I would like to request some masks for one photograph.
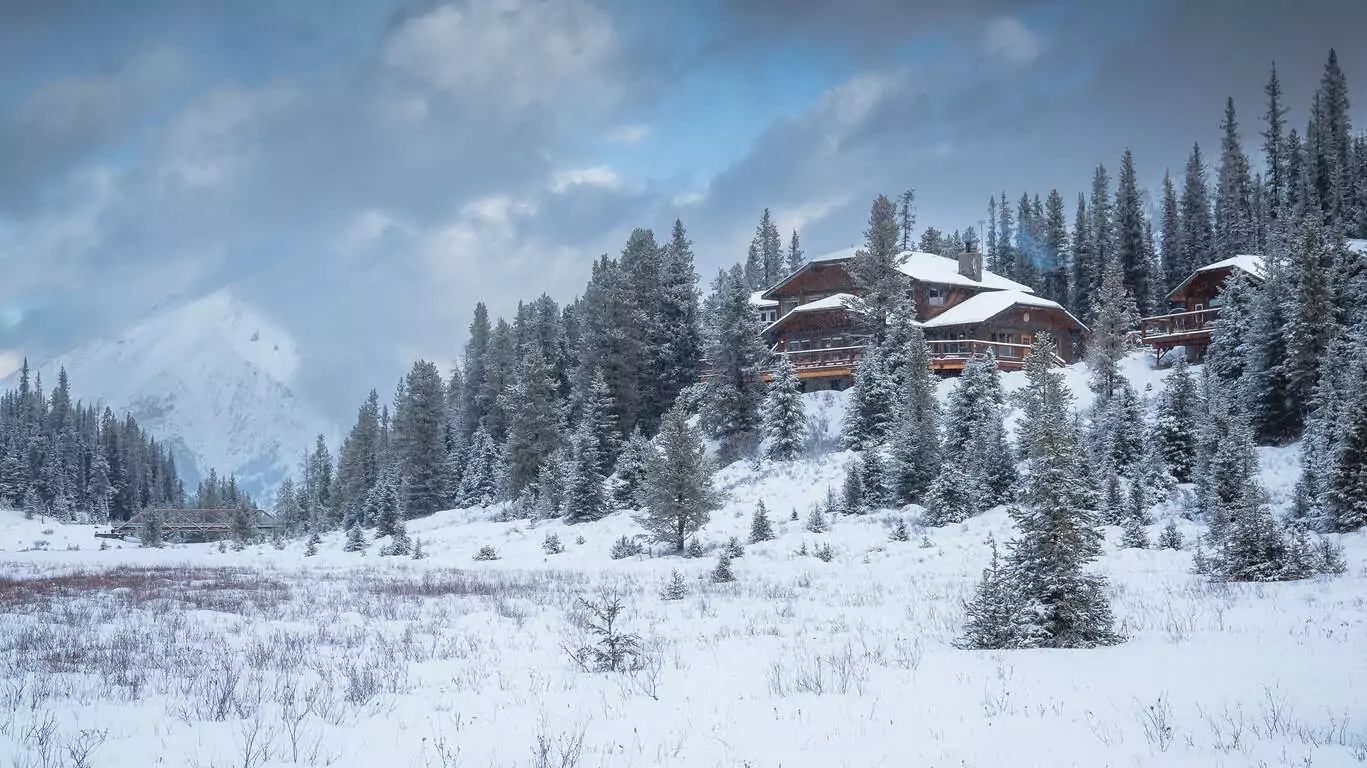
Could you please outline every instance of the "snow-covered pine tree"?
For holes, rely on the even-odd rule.
[[[657,440],[657,445],[647,456],[645,480],[641,494],[644,510],[635,520],[658,542],[668,544],[681,553],[688,538],[702,528],[710,518],[710,513],[721,505],[712,483],[713,466],[705,451],[701,435],[689,423],[689,415],[678,404],[665,414]]]
[[[1119,362],[1130,350],[1130,332],[1137,327],[1139,316],[1133,297],[1124,282],[1124,275],[1120,261],[1113,260],[1106,263],[1100,283],[1094,296],[1091,311],[1092,338],[1088,350],[1088,363],[1092,373],[1090,386],[1097,395],[1097,403],[1106,403],[1120,384]]]
[[[763,421],[765,434],[767,439],[765,453],[768,458],[779,461],[788,461],[799,457],[805,442],[807,426],[801,391],[801,382],[797,375],[796,370],[786,356],[780,356],[774,368],[763,408]]]
[[[163,531],[164,527],[164,514],[162,510],[155,508],[148,508],[143,511],[139,536],[141,547],[160,548],[164,547]]]
[[[1320,377],[1322,363],[1337,332],[1329,272],[1332,267],[1333,257],[1321,227],[1312,221],[1303,224],[1295,241],[1293,259],[1296,269],[1290,302],[1285,293],[1272,300],[1286,303],[1286,319],[1282,330],[1284,354],[1275,364],[1285,385],[1284,399],[1286,418],[1284,424],[1272,424],[1265,437],[1275,442],[1293,439],[1302,433],[1306,414],[1314,401],[1315,387]],[[1262,294],[1272,295],[1272,287],[1264,285]]]
[[[915,227],[916,217],[915,189],[907,189],[898,197],[898,217],[900,240],[900,251],[906,251],[911,250],[911,246],[915,242],[912,238],[912,233]]]
[[[1344,401],[1342,436],[1333,458],[1327,478],[1329,505],[1332,512],[1332,529],[1342,532],[1357,531],[1367,525],[1367,383],[1367,361],[1360,360],[1355,365],[1357,372],[1357,386],[1352,397]]]
[[[233,542],[234,551],[241,551],[255,538],[256,528],[252,518],[252,514],[245,505],[240,504],[232,510],[230,521],[230,535]]]
[[[1174,480],[1179,483],[1191,483],[1193,469],[1196,459],[1196,429],[1202,406],[1199,393],[1185,358],[1181,356],[1174,365],[1167,379],[1166,386],[1158,400],[1155,433],[1162,458]]]
[[[841,497],[841,511],[845,514],[857,515],[867,513],[870,509],[865,497],[864,474],[861,460],[857,458],[846,465]]]
[[[599,471],[606,475],[612,471],[622,447],[621,435],[618,428],[610,391],[600,370],[596,368],[586,368],[575,377],[579,383],[575,388],[571,398],[571,411],[580,426],[587,424],[594,435],[600,460]]]
[[[860,474],[861,500],[864,507],[869,511],[883,508],[889,504],[890,498],[886,463],[880,449],[872,449],[865,452],[858,457],[855,463]]]
[[[670,241],[664,248],[660,293],[654,305],[654,314],[658,320],[658,343],[652,344],[654,370],[642,371],[644,377],[656,377],[657,383],[654,392],[657,402],[647,409],[647,426],[654,427],[659,417],[674,401],[682,390],[696,382],[700,372],[704,342],[698,285],[698,277],[692,245],[680,220],[676,219]],[[616,446],[599,445],[606,463],[601,469],[607,474],[616,458]],[[609,400],[608,413],[612,410]]]
[[[1013,575],[1001,561],[995,541],[990,541],[991,556],[971,600],[965,602],[964,607],[967,618],[963,635],[954,642],[957,647],[965,649],[996,650],[1023,647],[1030,636],[1029,618],[1023,612],[1023,602],[1015,587]]]
[[[768,208],[765,208],[752,242],[756,246],[762,266],[762,283],[752,290],[761,290],[776,284],[783,275],[783,253],[781,237]]]
[[[904,542],[909,541],[910,535],[909,528],[904,518],[899,517],[896,522],[892,531],[889,535],[889,541]]]
[[[1099,399],[1095,407],[1092,426],[1091,445],[1098,454],[1124,476],[1136,476],[1141,468],[1137,466],[1144,457],[1144,440],[1143,405],[1127,380],[1120,376],[1112,396],[1104,401]]]
[[[752,517],[749,540],[752,544],[770,540],[774,538],[774,531],[765,506],[762,499],[758,504]]]
[[[651,444],[638,429],[625,441],[614,470],[611,487],[613,500],[620,508],[634,508],[640,506],[640,493],[644,483],[648,457],[653,449]]]
[[[402,482],[395,467],[391,466],[382,471],[380,477],[371,491],[371,498],[367,506],[372,510],[377,537],[393,536],[405,517],[403,505]]]
[[[1029,430],[1033,442],[1027,446],[1028,466],[1019,504],[1010,510],[1020,536],[1010,544],[1008,561],[1009,577],[1019,594],[1030,624],[1020,631],[1020,645],[1039,647],[1091,647],[1120,641],[1104,591],[1104,579],[1083,569],[1101,553],[1101,534],[1095,529],[1098,499],[1081,467],[1090,459],[1082,454],[1077,428],[1069,413],[1071,394],[1058,375],[1043,377],[1044,390],[1037,395],[1039,424]]]
[[[1091,234],[1091,217],[1087,208],[1085,195],[1079,192],[1074,222],[1070,263],[1071,269],[1069,280],[1069,309],[1080,315],[1085,315],[1091,311],[1093,304],[1093,287],[1097,281],[1098,263],[1092,249],[1093,245]]]
[[[1248,351],[1246,344],[1251,323],[1251,309],[1256,290],[1245,273],[1236,269],[1226,280],[1220,292],[1222,304],[1220,313],[1212,324],[1212,340],[1207,352],[1204,370],[1218,378],[1223,385],[1237,386],[1245,374]]]
[[[1175,520],[1169,520],[1161,533],[1157,543],[1158,548],[1162,549],[1181,550],[1183,546],[1183,542],[1181,534],[1177,527]]]
[[[672,571],[670,580],[662,590],[660,596],[662,600],[671,601],[681,600],[687,596],[687,584],[682,575],[676,568]]]
[[[1198,268],[1222,258],[1216,255],[1211,217],[1208,177],[1199,144],[1194,144],[1186,166],[1180,208],[1182,232],[1181,242],[1180,281]]]
[[[763,387],[758,374],[769,353],[760,340],[758,324],[749,302],[750,293],[737,266],[719,273],[707,302],[708,334],[708,359],[713,369],[704,386],[704,403],[702,422],[710,435],[722,441],[722,461],[729,461],[739,457],[748,445],[757,440],[760,423],[759,406],[763,397]]]
[[[856,369],[851,402],[847,408],[843,433],[843,439],[846,446],[855,450],[867,450],[882,443],[886,439],[893,417],[894,395],[894,385],[886,369],[881,345],[873,344],[867,348]]]
[[[506,465],[508,487],[504,489],[510,498],[516,495],[534,482],[542,464],[560,442],[559,425],[559,405],[546,360],[539,346],[533,344],[523,358],[512,386],[503,398],[503,409],[508,416],[508,434],[503,453]]]
[[[923,333],[919,327],[912,326],[906,333],[902,348],[903,363],[898,377],[890,435],[891,446],[887,474],[891,500],[903,503],[919,502],[928,490],[940,468],[939,403],[936,393],[936,378],[930,368],[930,352]]]
[[[440,509],[450,490],[444,487],[446,451],[445,432],[447,423],[445,388],[435,364],[421,360],[415,362],[407,377],[395,416],[393,447],[399,474],[406,480],[404,505],[408,514],[415,517],[425,516]]]
[[[561,511],[569,524],[601,519],[609,510],[604,485],[604,478],[599,469],[598,438],[591,423],[586,421],[582,423],[571,438],[570,456]]]
[[[1205,517],[1212,539],[1219,541],[1223,539],[1238,504],[1247,504],[1246,490],[1256,485],[1257,459],[1254,448],[1253,433],[1247,412],[1237,406],[1229,385],[1223,384],[1208,366],[1205,370],[1205,416],[1198,431],[1198,454],[1196,474],[1196,511]]]
[[[358,411],[356,421],[342,445],[339,455],[335,480],[337,488],[336,503],[340,511],[343,525],[348,527],[361,518],[365,499],[378,478],[380,469],[380,408],[378,394],[373,388]]]
[[[1121,268],[1124,285],[1129,290],[1140,314],[1150,314],[1157,307],[1156,282],[1151,272],[1148,254],[1148,238],[1145,231],[1146,221],[1132,153],[1127,149],[1123,155],[1116,196],[1116,222],[1115,259]]]
[[[366,546],[364,533],[359,525],[353,525],[347,532],[347,537],[343,549],[346,552],[353,552],[365,550]]]
[[[476,430],[472,438],[468,457],[458,494],[458,503],[462,506],[487,506],[493,504],[498,497],[499,477],[503,474],[501,452],[495,444],[488,431],[482,427]]]
[[[1251,197],[1252,183],[1249,160],[1243,150],[1233,100],[1231,96],[1226,103],[1224,117],[1220,125],[1222,136],[1220,164],[1218,169],[1214,211],[1214,250],[1224,257],[1255,252],[1256,248]]]
[[[717,563],[712,572],[711,579],[714,583],[729,583],[736,581],[731,563],[732,558],[724,551],[719,555]]]
[[[789,245],[786,256],[785,268],[788,275],[795,273],[806,264],[806,258],[800,244],[799,234],[797,230],[793,230],[791,236]]]
[[[1182,271],[1187,265],[1183,262],[1181,222],[1176,191],[1169,172],[1165,172],[1163,183],[1161,217],[1161,250],[1163,285],[1162,291],[1155,291],[1156,295],[1169,292],[1177,287],[1186,276]]]
[[[318,552],[318,548],[321,543],[321,536],[317,530],[313,530],[309,534],[303,555],[309,557],[316,556]]]
[[[942,454],[944,467],[957,464],[965,479],[953,493],[971,505],[973,513],[987,509],[1006,500],[1016,480],[1014,464],[1006,439],[1004,425],[1004,401],[995,357],[990,352],[985,356],[974,358],[966,364],[946,409]],[[943,503],[943,494],[934,493],[938,503]],[[940,484],[940,491],[949,490]]]
[[[859,294],[863,319],[876,340],[881,338],[887,317],[905,299],[904,282],[896,268],[900,247],[900,235],[895,206],[885,195],[878,195],[871,207],[868,227],[865,231],[865,246],[858,250],[847,268]]]

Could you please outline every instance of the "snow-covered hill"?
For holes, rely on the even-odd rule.
[[[226,289],[201,298],[167,305],[119,335],[88,342],[38,366],[47,388],[55,382],[59,367],[65,366],[73,384],[73,395],[86,402],[95,401],[132,414],[147,429],[171,446],[188,489],[209,469],[236,474],[244,488],[258,497],[265,495],[293,468],[298,456],[319,432],[331,436],[331,427],[292,389],[301,356],[291,335]]]

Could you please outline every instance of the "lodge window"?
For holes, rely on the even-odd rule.
[[[927,290],[927,300],[929,306],[942,306],[946,303],[947,292],[944,288],[936,287],[929,287]]]

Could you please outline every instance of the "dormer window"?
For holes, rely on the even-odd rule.
[[[932,286],[927,288],[927,301],[929,306],[942,306],[946,303],[947,292],[943,287]]]

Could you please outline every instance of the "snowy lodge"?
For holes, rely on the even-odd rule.
[[[1167,295],[1166,299],[1173,307],[1167,314],[1143,318],[1141,322],[1141,334],[1144,344],[1153,348],[1161,366],[1167,353],[1179,346],[1184,348],[1187,359],[1194,362],[1203,359],[1213,335],[1213,324],[1219,314],[1221,302],[1220,293],[1227,279],[1239,272],[1256,285],[1264,280],[1262,257],[1257,255],[1239,255],[1199,268]]]
[[[972,357],[992,351],[1003,370],[1020,369],[1036,334],[1049,330],[1058,341],[1060,363],[1075,362],[1077,346],[1087,328],[1061,305],[1034,295],[1033,289],[983,269],[981,254],[971,249],[955,259],[932,254],[908,251],[898,255],[897,269],[913,302],[917,321],[926,334],[935,371],[946,375],[958,373]],[[848,267],[854,256],[853,248],[815,259],[769,289],[755,294],[751,302],[762,323],[764,338],[773,353],[787,358],[795,367],[807,390],[844,389],[852,383],[854,371],[867,343],[851,303],[858,293]]]

